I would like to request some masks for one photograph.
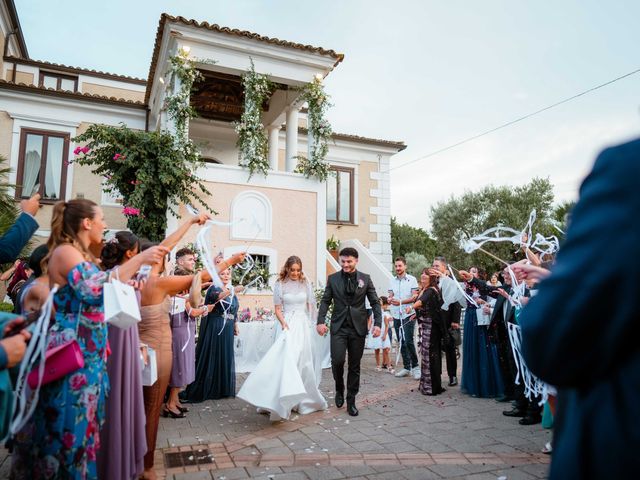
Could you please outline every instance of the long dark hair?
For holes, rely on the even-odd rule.
[[[292,265],[297,264],[300,266],[301,271],[299,281],[303,283],[306,279],[302,270],[302,262],[299,257],[294,255],[289,257],[286,261],[280,272],[279,276],[279,280],[282,281],[286,280],[287,276],[288,276],[288,272]]]
[[[435,275],[432,275],[429,273],[430,267],[426,267],[422,270],[421,274],[425,274],[428,276],[429,282],[425,289],[432,287],[438,289],[439,281],[439,277]]]
[[[104,246],[101,253],[102,266],[106,269],[111,269],[121,264],[127,251],[136,249],[140,252],[140,239],[134,234],[127,231],[119,231],[112,240],[108,241]]]

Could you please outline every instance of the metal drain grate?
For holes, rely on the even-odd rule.
[[[187,466],[212,464],[214,460],[213,456],[208,449],[203,449],[199,450],[195,450],[183,452],[167,453],[164,454],[166,468],[187,467]]]

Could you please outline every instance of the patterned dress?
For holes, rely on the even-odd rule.
[[[55,320],[49,331],[48,349],[76,338],[84,355],[84,367],[71,373],[64,377],[41,387],[37,408],[31,420],[17,436],[12,461],[11,478],[56,479],[97,479],[96,462],[96,453],[100,446],[99,430],[104,420],[105,399],[109,389],[109,383],[106,371],[107,343],[107,327],[104,321],[103,285],[107,280],[107,274],[90,262],[83,262],[72,268],[67,277],[68,283],[59,289],[54,298]]]
[[[425,395],[437,395],[445,391],[442,387],[441,382],[442,363],[441,344],[444,328],[441,312],[442,301],[439,292],[434,288],[428,288],[421,293],[419,299],[422,305],[416,312],[418,323],[420,327],[419,342],[419,347],[421,355],[421,374],[419,386],[419,391]]]

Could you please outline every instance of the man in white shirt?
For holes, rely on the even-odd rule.
[[[398,341],[401,346],[401,352],[403,363],[403,368],[394,375],[397,377],[404,377],[409,375],[413,375],[414,379],[420,379],[421,372],[414,342],[415,322],[415,318],[412,319],[415,313],[411,308],[407,313],[407,305],[411,305],[416,301],[418,290],[418,284],[416,278],[406,273],[406,261],[404,257],[397,257],[395,260],[395,267],[396,275],[391,281],[388,289],[389,293],[390,312],[394,319],[394,325]]]

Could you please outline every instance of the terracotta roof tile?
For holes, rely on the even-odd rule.
[[[159,51],[164,29],[167,22],[176,22],[181,24],[198,28],[203,28],[212,31],[256,40],[284,47],[312,52],[330,56],[336,59],[336,65],[343,60],[344,55],[334,51],[312,46],[278,39],[260,35],[252,32],[224,27],[206,22],[200,22],[180,16],[173,16],[166,13],[162,13],[157,31],[149,74],[147,81],[147,90],[144,101],[148,103],[150,94],[150,87],[155,73]]]
[[[381,146],[391,147],[401,151],[407,148],[407,146],[404,142],[400,141],[395,141],[380,139],[348,134],[338,133],[334,132],[332,136],[333,140],[342,140]],[[309,131],[305,128],[299,127],[298,132],[306,135]]]
[[[123,75],[105,72],[86,68],[70,66],[46,61],[27,59],[18,58],[7,56],[3,60],[10,62],[14,62],[21,64],[36,66],[41,68],[55,70],[70,73],[74,73],[91,75],[99,77],[122,81],[142,85],[146,85],[146,80],[139,78]]]
[[[8,89],[35,93],[74,99],[104,103],[140,109],[146,109],[146,104],[139,101],[135,101],[95,94],[59,90],[22,83],[18,83],[0,79],[0,89]]]

